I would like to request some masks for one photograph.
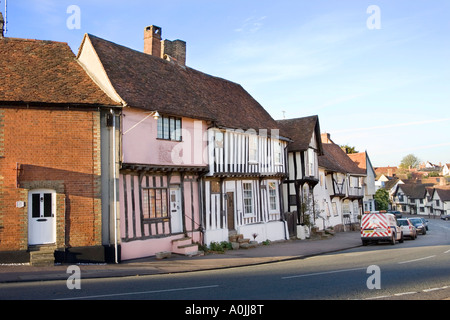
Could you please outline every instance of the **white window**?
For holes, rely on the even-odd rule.
[[[332,206],[333,214],[334,216],[338,216],[337,202],[336,204],[336,202],[332,202]]]
[[[279,212],[278,189],[277,184],[275,181],[271,181],[269,182],[268,183],[268,187],[269,207],[269,212],[272,213],[277,213]]]
[[[252,183],[248,183],[247,182],[243,183],[243,192],[244,210],[244,214],[247,215],[252,215],[254,214],[253,205],[253,196]]]
[[[355,214],[359,214],[359,207],[358,202],[353,202],[353,213]]]
[[[223,143],[224,137],[223,132],[219,131],[216,131],[215,136],[215,147],[218,148],[223,148]]]
[[[331,216],[329,207],[328,203],[324,198],[323,203],[323,205],[325,209],[326,215],[326,217],[330,218],[329,217]]]
[[[282,147],[281,142],[276,140],[274,143],[274,156],[275,164],[282,164]]]
[[[308,151],[308,160],[309,176],[315,176],[315,153],[314,149],[309,148]]]
[[[249,162],[258,162],[258,136],[255,134],[249,136]]]

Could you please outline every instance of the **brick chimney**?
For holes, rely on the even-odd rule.
[[[331,137],[329,133],[321,133],[321,137],[322,143],[324,143],[328,144],[333,143],[333,140],[332,142]]]
[[[144,35],[144,53],[159,57],[161,57],[161,48],[162,30],[161,28],[153,25],[145,28]]]
[[[0,11],[0,38],[3,38],[4,36],[4,26],[5,22],[2,14]]]
[[[179,64],[183,66],[187,65],[186,64],[186,42],[181,40],[176,40],[172,41],[168,40],[163,40],[162,43],[162,58],[168,60],[174,60]]]
[[[168,40],[162,40],[162,28],[152,25],[145,28],[144,35],[144,53],[152,55],[170,61],[178,63],[179,65],[186,66],[186,42],[181,40],[176,40],[172,41]]]

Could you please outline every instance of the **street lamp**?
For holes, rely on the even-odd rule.
[[[158,111],[153,111],[149,112],[145,112],[149,114],[149,116],[153,116],[154,119],[157,120],[160,118],[160,113],[159,115]],[[146,116],[145,120],[147,118]]]

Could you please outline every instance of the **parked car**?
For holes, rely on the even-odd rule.
[[[409,219],[414,226],[416,227],[417,231],[424,235],[426,234],[426,227],[423,222],[421,218],[409,218]]]
[[[421,218],[425,226],[427,231],[429,230],[428,224],[428,220],[427,220],[423,218]]]
[[[404,237],[408,237],[413,240],[415,240],[417,237],[417,231],[416,227],[412,224],[410,220],[406,218],[401,218],[403,219],[397,219],[397,222],[401,229]]]
[[[441,218],[442,220],[446,220],[446,221],[450,220],[450,215],[442,215]]]
[[[402,218],[402,212],[398,211],[388,211],[388,213],[394,214],[397,219]]]

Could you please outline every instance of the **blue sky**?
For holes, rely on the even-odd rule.
[[[450,1],[446,0],[390,0],[386,1],[370,0],[318,0],[314,1],[218,0],[171,1],[135,0],[124,1],[110,0],[8,0],[8,37],[28,38],[68,42],[73,51],[77,52],[84,33],[89,33],[138,50],[143,50],[143,29],[152,24],[162,27],[163,39],[181,39],[187,42],[187,64],[192,68],[239,83],[277,119],[318,115],[322,132],[329,132],[336,143],[353,145],[360,151],[367,150],[374,166],[397,166],[405,155],[413,153],[423,161],[450,163]],[[80,7],[80,29],[69,29],[66,23],[71,14],[66,11],[71,4]],[[379,29],[370,29],[366,23],[377,21]],[[379,15],[367,10],[372,4],[377,6]],[[0,0],[0,9],[3,13],[5,0]]]

